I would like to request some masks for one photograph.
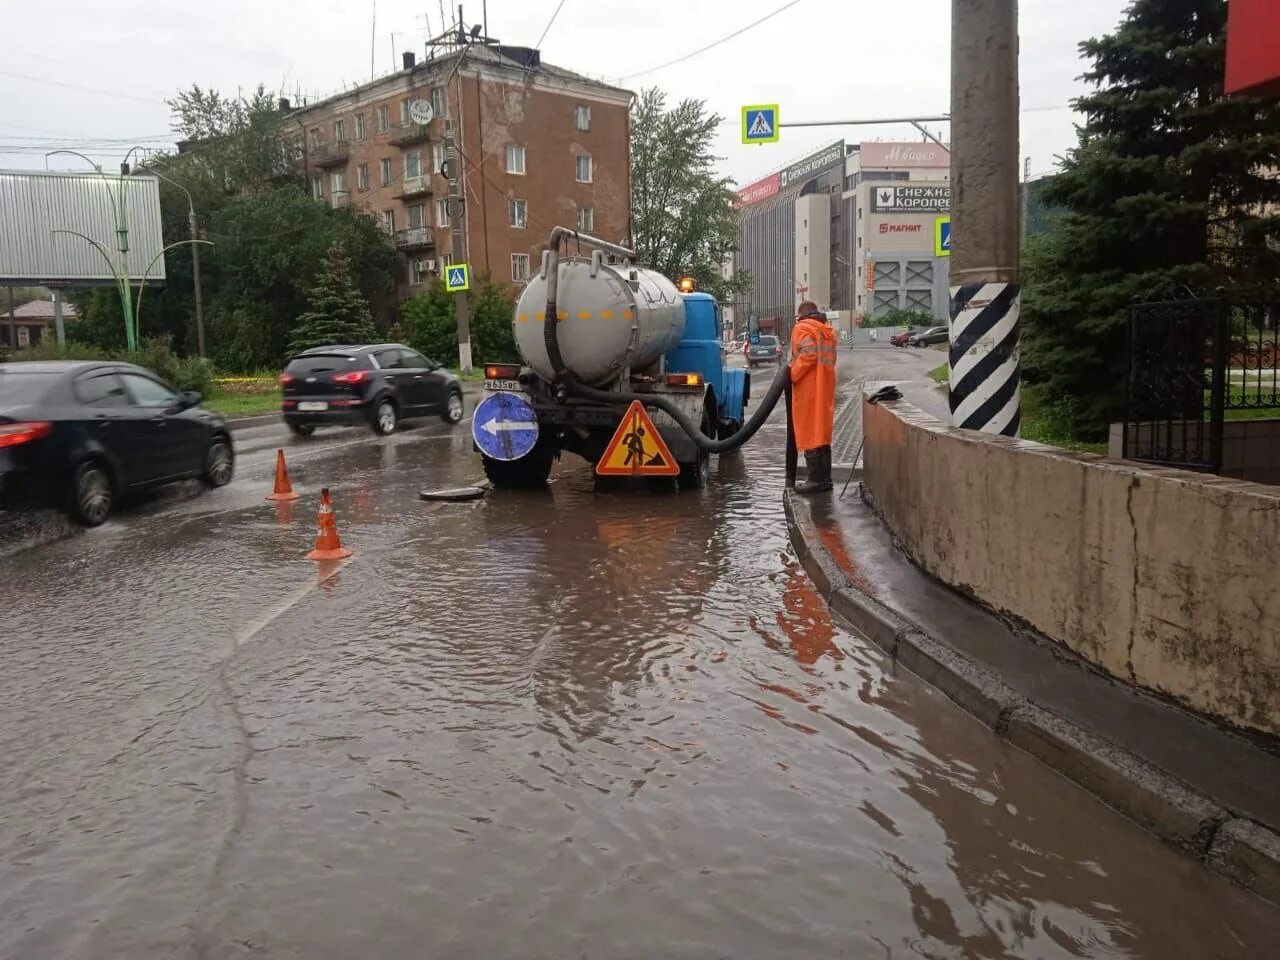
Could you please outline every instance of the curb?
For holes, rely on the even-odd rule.
[[[1235,815],[1212,798],[1192,788],[1119,745],[1050,712],[1012,689],[992,670],[974,662],[944,642],[933,637],[855,586],[823,546],[805,501],[788,489],[783,495],[790,540],[808,575],[829,607],[901,665],[936,688],[1010,744],[1037,759],[1117,811],[1227,879],[1280,906],[1280,835],[1259,823]]]
[[[243,429],[273,421],[279,421],[281,417],[280,411],[274,411],[270,413],[226,418],[227,425],[233,430]],[[477,396],[483,392],[483,383],[479,381],[461,381],[461,387],[464,397],[471,396]]]

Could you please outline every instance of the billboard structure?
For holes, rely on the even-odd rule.
[[[1228,29],[1226,59],[1225,91],[1229,94],[1250,94],[1268,96],[1280,95],[1280,59],[1276,55],[1277,46],[1280,42],[1280,20],[1273,0],[1232,0],[1228,5]]]
[[[154,177],[119,177],[90,172],[0,171],[0,285],[90,286],[115,284],[126,275],[133,286],[141,282],[163,284],[165,277],[158,182]]]

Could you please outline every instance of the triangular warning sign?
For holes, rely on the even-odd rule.
[[[748,137],[765,137],[772,136],[772,127],[765,112],[761,111],[756,114],[749,127],[748,132]]]
[[[679,474],[680,468],[640,401],[636,400],[631,403],[596,468],[597,474],[603,476],[674,476]]]

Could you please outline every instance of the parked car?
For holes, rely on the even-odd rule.
[[[770,335],[758,335],[757,342],[752,343],[749,338],[744,347],[744,355],[750,368],[763,363],[779,363],[782,358],[782,349],[777,337]]]
[[[283,396],[282,414],[289,429],[297,436],[309,436],[318,425],[366,425],[382,436],[392,433],[401,420],[437,414],[448,424],[457,424],[463,417],[462,389],[458,380],[446,367],[399,343],[356,346],[338,345],[309,349],[292,358],[279,378]]]
[[[947,342],[949,337],[947,326],[935,326],[914,335],[909,340],[909,345],[915,347],[928,346]]]
[[[908,329],[890,337],[889,341],[893,346],[900,347],[906,347],[911,339],[921,331],[914,329]]]
[[[202,477],[210,487],[223,486],[233,478],[234,451],[230,432],[223,417],[202,407],[199,392],[178,393],[148,370],[126,363],[60,361],[0,363],[0,499],[9,506],[54,505],[66,507],[74,518],[86,526],[97,526],[107,520],[119,498],[172,481]]]

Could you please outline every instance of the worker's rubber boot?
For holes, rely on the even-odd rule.
[[[804,453],[808,471],[808,475],[806,480],[796,485],[795,490],[798,494],[807,495],[833,490],[831,475],[832,463],[830,446],[812,449]]]

